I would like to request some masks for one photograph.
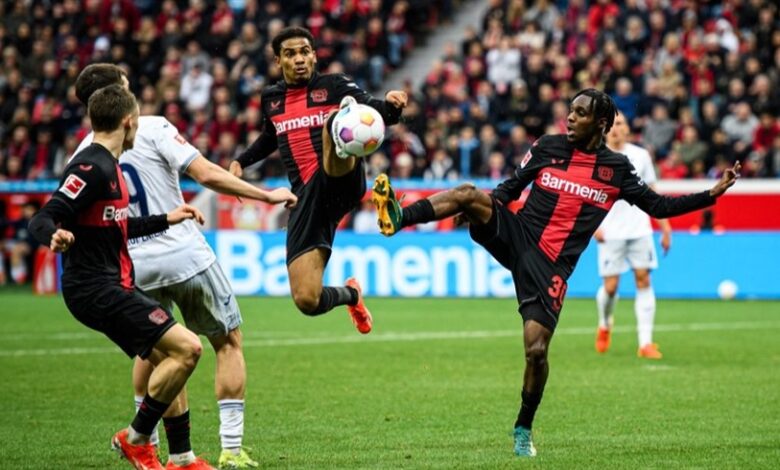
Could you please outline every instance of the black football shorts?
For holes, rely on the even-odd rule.
[[[104,334],[116,344],[131,358],[137,356],[146,359],[155,345],[167,330],[176,323],[171,313],[162,308],[159,303],[149,298],[137,289],[130,291],[115,285],[106,285],[100,288],[93,288],[86,290],[63,286],[63,297],[68,308],[75,318],[88,327]]]
[[[320,167],[300,192],[297,206],[291,211],[287,231],[287,261],[288,265],[299,256],[316,248],[326,248],[329,256],[337,227],[343,217],[358,206],[366,191],[366,183],[363,159],[361,158],[353,171],[341,177],[328,177]]]
[[[520,313],[525,321],[534,320],[554,332],[566,292],[569,273],[549,260],[530,238],[522,223],[520,216],[511,212],[507,207],[493,200],[493,214],[489,222],[484,225],[470,224],[471,238],[484,247],[495,259],[512,273]]]

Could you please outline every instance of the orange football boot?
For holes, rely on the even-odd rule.
[[[658,349],[658,345],[655,343],[648,343],[638,349],[637,355],[641,358],[652,359],[660,359],[663,357],[662,353]]]
[[[611,330],[608,328],[603,328],[599,327],[597,331],[596,339],[595,344],[595,348],[598,353],[605,353],[609,349],[611,342]]]
[[[348,287],[354,288],[358,294],[358,301],[354,306],[350,305],[347,305],[348,310],[354,324],[358,331],[363,334],[366,334],[370,332],[372,328],[372,317],[369,311],[365,306],[362,295],[362,290],[358,282],[355,278],[349,278],[345,284]]]
[[[137,470],[165,470],[157,458],[156,449],[154,445],[150,443],[138,445],[133,445],[128,442],[128,429],[123,429],[114,435],[111,442],[111,447],[123,457],[128,460],[133,467]]]
[[[196,458],[196,460],[188,465],[182,466],[176,465],[173,461],[169,460],[164,470],[217,470],[213,467],[204,460],[200,458]]]

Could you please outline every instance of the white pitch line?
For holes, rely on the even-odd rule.
[[[308,337],[250,340],[244,341],[244,348],[322,345],[356,343],[401,342],[439,340],[480,339],[514,337],[520,338],[521,330],[486,330],[484,331],[455,331],[406,333],[392,332],[362,336],[355,335],[327,337]],[[732,322],[730,323],[710,323],[668,324],[656,325],[655,330],[666,332],[715,331],[780,329],[780,322]],[[58,355],[84,355],[120,352],[115,346],[104,347],[80,347],[0,350],[0,357],[20,357]],[[556,329],[556,335],[594,335],[594,328],[576,327]],[[616,333],[631,333],[635,331],[634,326],[620,326],[612,329]]]

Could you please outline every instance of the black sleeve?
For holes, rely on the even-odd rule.
[[[543,156],[543,151],[539,144],[543,142],[541,138],[529,150],[522,160],[520,166],[514,170],[513,176],[498,185],[492,192],[493,197],[504,205],[519,198],[522,192],[535,178],[540,169],[545,166],[545,159]]]
[[[30,221],[29,229],[33,235],[42,245],[50,246],[51,238],[61,223],[74,219],[79,212],[89,206],[106,193],[106,178],[97,165],[78,165],[74,164],[66,168],[58,190],[53,193],[52,197],[38,212]]]
[[[262,131],[259,137],[236,158],[243,169],[250,166],[266,158],[278,148],[276,129],[268,116],[263,109],[262,126]]]
[[[163,214],[159,215],[155,215],[142,217],[132,217],[128,218],[128,237],[129,239],[161,232],[169,228],[169,224],[167,220],[167,214]]]
[[[620,197],[635,205],[654,218],[667,218],[705,208],[714,205],[716,198],[710,195],[709,191],[674,197],[660,195],[651,189],[637,174],[636,170],[632,167],[622,182]]]
[[[374,108],[380,113],[387,126],[397,124],[400,120],[402,109],[398,108],[384,100],[377,99],[367,92],[363,90],[353,81],[342,75],[336,75],[334,84],[336,96],[342,97],[348,95],[354,97],[358,103],[365,104]]]
[[[62,221],[72,218],[74,214],[70,206],[58,198],[52,198],[34,215],[30,221],[28,228],[31,233],[38,242],[48,247],[51,243],[51,239],[53,235]]]

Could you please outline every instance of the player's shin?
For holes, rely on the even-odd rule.
[[[430,200],[423,198],[404,208],[402,212],[401,227],[405,227],[418,224],[425,223],[436,220],[436,214]]]
[[[220,424],[219,433],[223,450],[229,450],[238,456],[242,446],[243,433],[244,429],[244,400],[240,399],[224,399],[218,401],[220,420]]]
[[[189,409],[180,415],[172,417],[164,417],[163,420],[169,447],[169,458],[176,466],[184,466],[188,465],[196,460],[190,441],[190,424]]]
[[[151,434],[164,413],[170,405],[170,403],[164,403],[153,398],[147,394],[143,399],[129,429],[128,438],[128,442],[133,445],[142,444],[149,442]]]
[[[648,287],[641,289],[637,289],[635,301],[635,311],[637,323],[639,346],[641,347],[653,343],[652,335],[656,306],[656,301],[654,292],[652,287]]]
[[[149,442],[155,446],[159,446],[159,436],[156,424],[150,437]],[[140,407],[142,402],[143,402],[144,396],[136,395],[134,398],[135,406],[135,410],[137,414]]]
[[[603,285],[598,289],[596,299],[599,318],[599,328],[607,329],[611,329],[613,322],[612,314],[618,298],[617,294],[610,297]]]

